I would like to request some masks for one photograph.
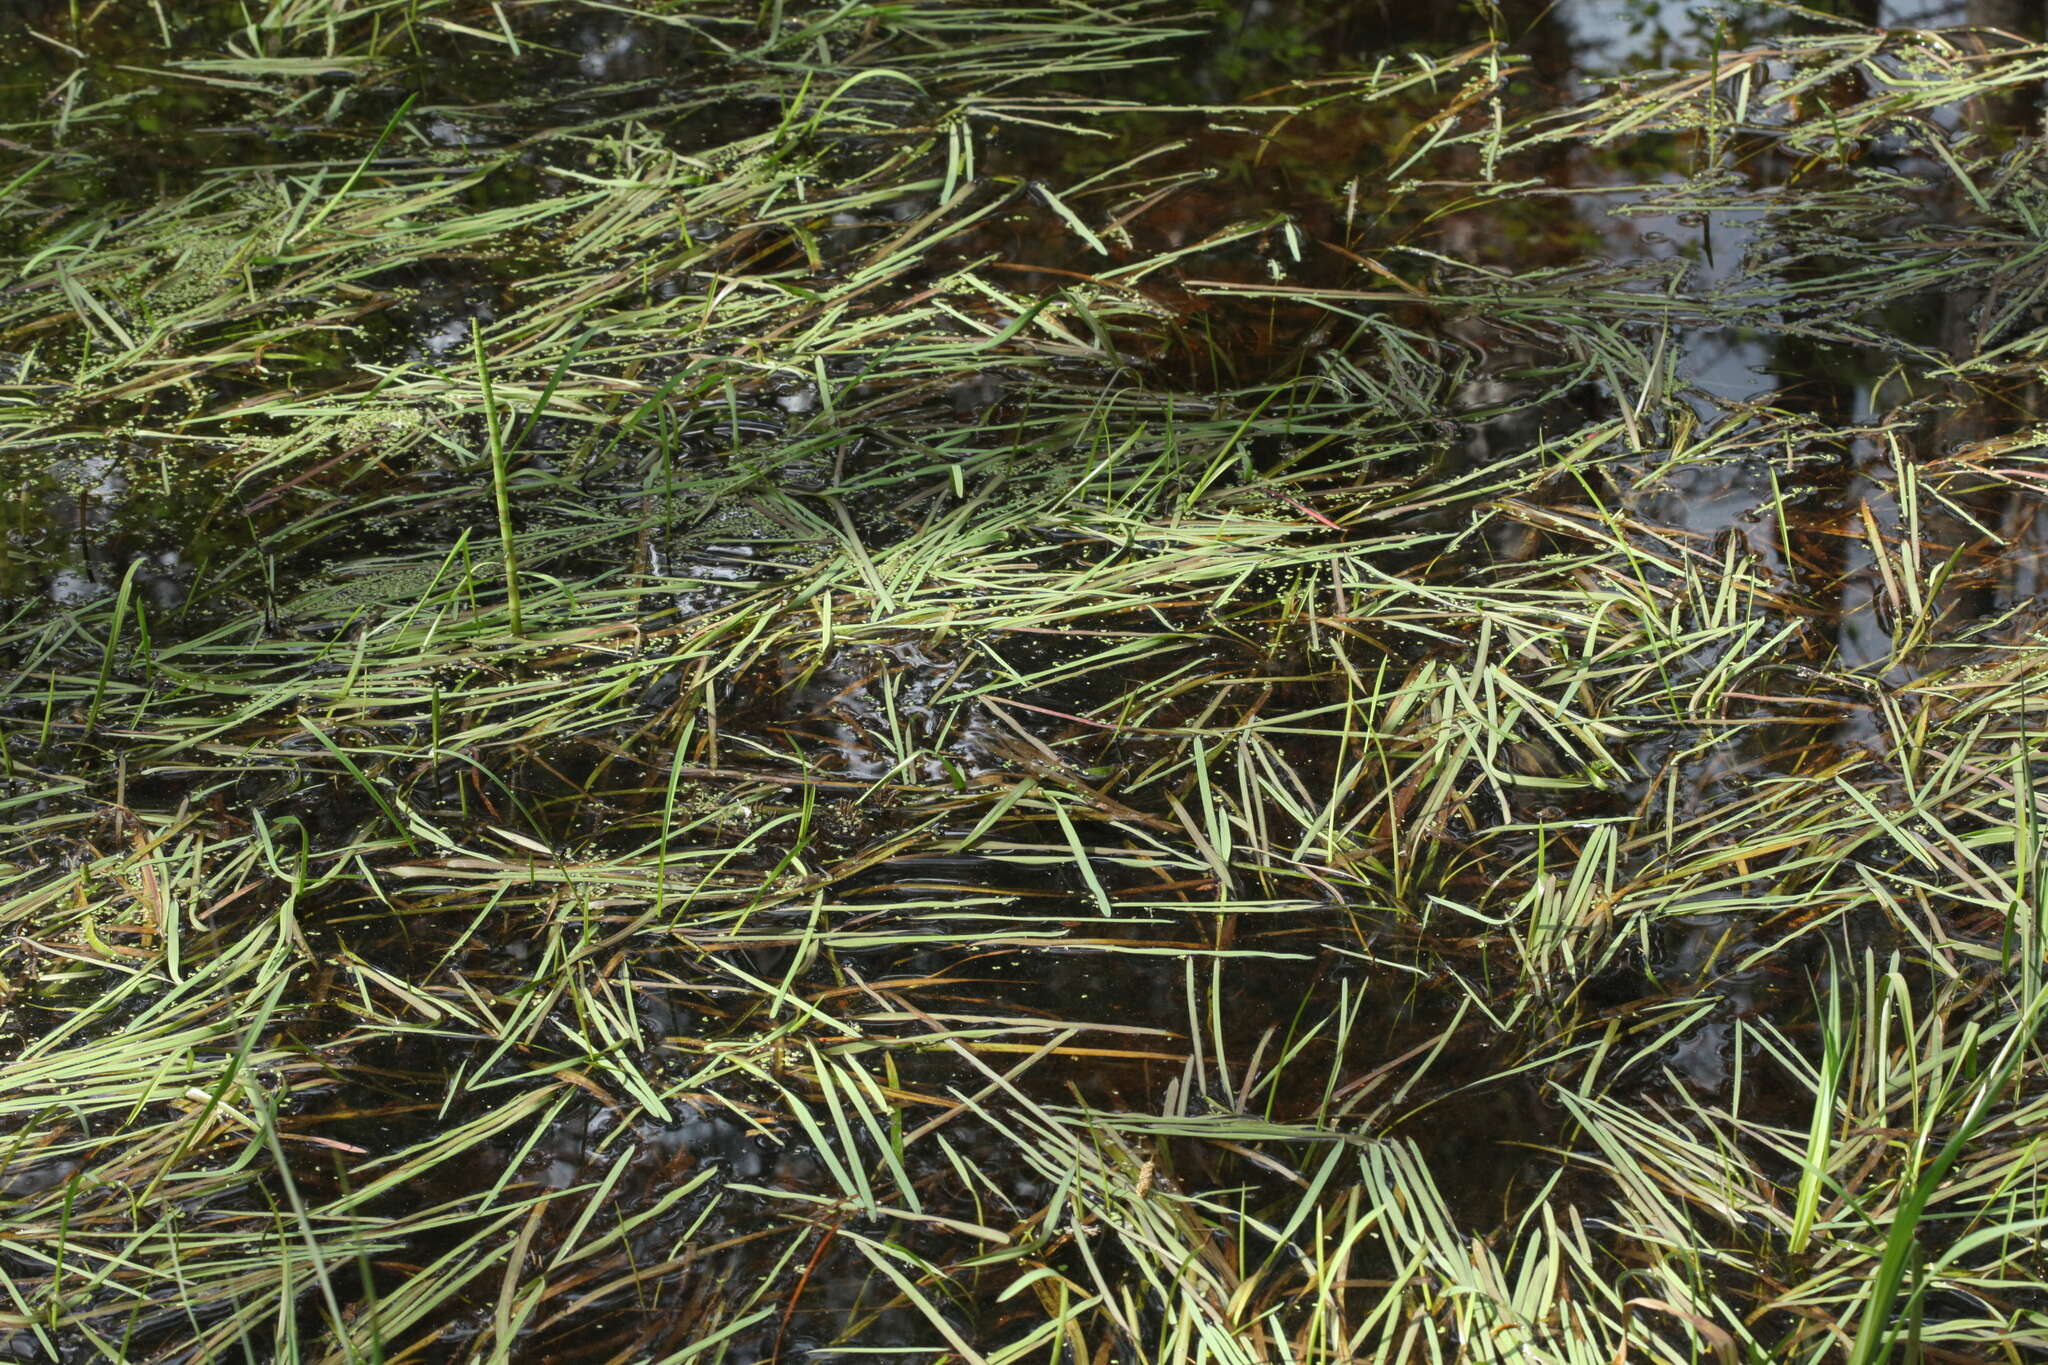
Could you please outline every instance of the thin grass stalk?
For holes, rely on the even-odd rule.
[[[510,633],[516,637],[524,636],[517,553],[515,542],[508,481],[507,454],[496,410],[493,386],[477,322],[473,317],[470,322],[472,345],[482,391],[487,441],[508,603]]]
[[[1991,1120],[1991,1110],[2027,1058],[2048,1002],[2047,992],[2026,1003],[1992,1069],[1974,1090],[1969,1106],[1950,1137],[1931,1162],[1915,1177],[1893,1217],[1869,1296],[1859,1310],[1857,1332],[1847,1365],[1881,1365],[1890,1360],[1895,1340],[1894,1308],[1908,1271],[1921,1262],[1919,1227],[1927,1206],[1959,1158]]]

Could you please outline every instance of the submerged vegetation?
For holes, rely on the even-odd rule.
[[[0,71],[0,512],[0,1359],[27,1361],[928,1362],[1956,1362],[2048,1359],[2048,1055],[2042,351],[2048,348],[2048,46],[1993,24],[1938,31],[1765,3],[1601,50],[1583,5],[1509,5],[1396,20],[1377,7],[1092,4],[271,0],[236,5],[26,5]]]

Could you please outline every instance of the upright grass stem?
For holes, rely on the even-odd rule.
[[[2048,1003],[2048,993],[2041,993],[2025,1003],[1987,1073],[1971,1091],[1968,1105],[1949,1138],[1930,1162],[1913,1177],[1898,1208],[1893,1212],[1883,1252],[1868,1298],[1862,1308],[1848,1365],[1881,1365],[1890,1360],[1898,1335],[1894,1311],[1909,1270],[1925,1258],[1919,1233],[1928,1206],[1963,1153],[1991,1123],[1993,1106],[2000,1100],[2030,1053]],[[1908,1309],[1917,1309],[1924,1292],[1924,1284],[1914,1292]]]
[[[511,632],[515,636],[524,636],[517,556],[509,490],[508,455],[496,409],[492,379],[476,321],[472,319],[470,325],[472,345],[482,393],[488,452],[491,469]]]

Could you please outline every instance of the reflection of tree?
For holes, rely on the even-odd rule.
[[[1782,228],[1778,244],[1797,264],[1782,276],[1800,302],[1781,321],[1774,367],[1783,380],[1774,405],[1844,431],[1837,467],[1790,517],[1800,589],[1831,621],[1836,666],[1902,684],[1936,667],[1935,643],[1999,613],[2012,613],[2001,633],[2023,632],[2037,619],[2048,533],[2030,480],[1975,477],[1956,453],[1993,449],[2040,413],[2038,384],[2030,375],[1939,375],[1948,365],[1965,365],[2006,338],[1987,336],[1993,303],[2030,287],[2018,263],[2029,232],[2002,203],[1984,204],[1942,158],[1917,143],[1891,152],[1868,140],[1849,155],[1860,172],[1893,174],[1919,184],[1908,220],[1866,181],[1844,178],[1839,205],[1805,225]],[[1940,111],[1946,126],[1934,135],[1983,158],[1970,172],[1983,184],[2004,180],[1990,171],[2038,118],[2039,93],[2023,89],[2009,96],[1968,100]],[[1756,190],[1784,183],[1791,169],[1773,155],[1758,158],[1749,171]],[[1953,572],[1908,584],[1893,582],[1919,564],[1922,573],[1953,558]],[[1814,326],[1865,339],[1849,345],[1819,343],[1808,330]],[[1849,285],[1874,267],[1890,268],[1891,284]],[[1924,587],[1928,599],[1903,621],[1898,599],[1916,600]],[[1831,234],[1842,255],[1814,249]]]
[[[2025,37],[2038,38],[2042,36],[2044,25],[2044,8],[2033,0],[1968,0],[1963,6],[1965,22],[1972,25],[1996,28]]]
[[[1963,620],[2000,613],[2018,613],[2004,632],[2015,636],[2031,629],[2042,615],[2035,604],[2048,588],[2048,519],[2043,519],[2040,499],[2026,483],[1993,484],[1980,492],[1959,494],[1980,525],[1995,531],[1996,541],[1985,545],[1982,533],[1954,518],[1946,518],[1955,545],[1969,545],[1973,557],[1940,608]],[[1952,383],[1957,401],[1941,421],[1926,432],[1921,459],[1939,462],[1947,452],[1985,448],[2005,434],[2042,418],[2039,380],[2027,378],[2008,383]],[[1964,363],[2007,338],[1986,335],[1995,286],[1942,290],[1932,314],[1931,348],[1955,363]],[[1997,152],[2038,134],[2043,109],[2048,106],[2048,88],[2017,88],[1969,102],[1958,115]],[[1964,23],[2038,40],[2048,25],[2048,9],[2033,0],[1971,0],[1947,7],[1961,11]],[[1982,216],[1954,178],[1927,167],[1946,192],[1936,215],[1942,222],[1977,222]],[[2031,235],[2014,223],[2016,239]]]
[[[1286,83],[1313,69],[1320,77],[1369,68],[1383,57],[1439,56],[1492,38],[1508,44],[1529,63],[1534,79],[1549,84],[1561,82],[1573,69],[1572,31],[1556,4],[1547,0],[1510,0],[1499,6],[1499,20],[1487,15],[1484,6],[1460,3],[1416,4],[1401,0],[1352,0],[1348,3],[1323,3],[1318,0],[1202,0],[1201,8],[1214,19],[1215,29],[1184,45],[1170,64],[1116,75],[1113,90],[1129,98],[1142,90],[1174,103],[1192,99],[1226,102]]]

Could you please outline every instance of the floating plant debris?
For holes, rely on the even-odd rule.
[[[879,4],[265,0],[262,5],[11,5],[0,86],[0,1360],[47,1362],[973,1362],[977,1365],[2013,1361],[2048,1358],[2044,821],[2048,51],[2032,5],[1594,1],[1430,6],[953,0]]]

